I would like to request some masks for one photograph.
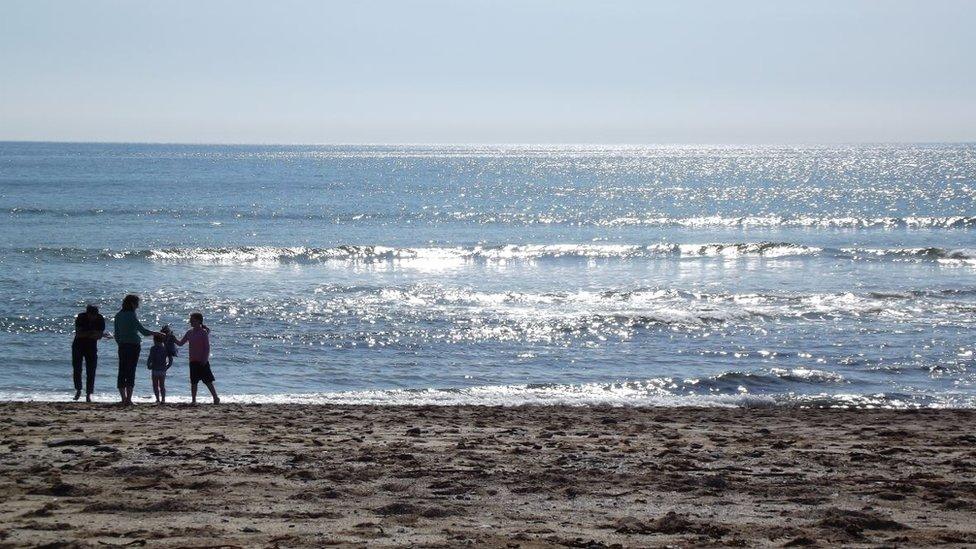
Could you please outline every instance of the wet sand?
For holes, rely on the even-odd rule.
[[[137,406],[125,410],[111,405],[2,403],[0,407],[0,546],[296,547],[301,546],[649,547],[658,546],[903,546],[976,544],[976,411],[857,411],[780,409],[399,407],[268,405]]]

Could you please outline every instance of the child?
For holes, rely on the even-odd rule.
[[[211,370],[209,359],[210,346],[209,339],[210,329],[203,324],[203,317],[201,313],[195,312],[190,315],[191,330],[187,331],[181,340],[175,342],[179,347],[189,342],[189,363],[191,387],[191,400],[195,405],[198,383],[201,381],[206,385],[212,395],[214,404],[219,404],[220,400],[213,384],[215,379]]]
[[[160,331],[164,336],[164,342],[167,354],[167,369],[172,366],[173,360],[178,354],[175,335],[173,335],[172,331],[168,325],[164,325]]]
[[[153,389],[157,404],[165,404],[165,380],[166,372],[172,362],[171,358],[167,357],[167,351],[164,342],[165,338],[161,332],[153,336],[154,345],[150,348],[147,364],[151,371]]]

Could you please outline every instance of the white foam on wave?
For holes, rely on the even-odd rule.
[[[293,260],[321,261],[334,260],[403,259],[409,259],[417,256],[411,250],[380,246],[341,246],[332,248],[286,247],[238,247],[154,249],[146,252],[121,252],[113,256],[119,258],[143,256],[150,260],[231,264],[244,263],[267,263]]]
[[[854,392],[809,392],[809,388],[819,385],[852,387],[842,375],[829,371],[801,367],[759,369],[751,371],[730,371],[709,377],[682,379],[659,377],[642,380],[605,383],[485,385],[455,388],[389,389],[279,393],[275,394],[247,393],[226,394],[221,401],[233,403],[270,404],[453,406],[457,405],[510,406],[526,405],[672,407],[686,406],[703,407],[737,407],[782,406],[908,408],[913,407],[976,407],[976,396],[958,393],[933,396],[920,394],[865,394]],[[0,391],[0,401],[66,401],[68,393]],[[96,394],[97,402],[114,402],[116,397],[111,393]],[[186,403],[186,396],[171,396],[172,403]],[[150,396],[136,396],[137,402],[151,402]],[[808,390],[794,392],[800,385]]]
[[[822,248],[810,246],[786,243],[762,242],[755,243],[713,244],[700,245],[696,244],[685,244],[677,246],[683,256],[700,256],[713,257],[717,256],[732,257],[754,256],[773,257],[780,257],[802,255],[812,255],[821,252]]]
[[[771,242],[750,242],[746,243],[721,243],[687,244],[658,243],[647,245],[615,244],[538,244],[487,246],[399,248],[383,246],[342,246],[327,248],[297,247],[235,247],[213,248],[176,248],[107,253],[108,257],[119,259],[139,257],[157,261],[191,262],[232,264],[241,263],[343,261],[391,261],[406,262],[475,261],[499,262],[567,258],[592,259],[616,259],[649,258],[665,256],[704,257],[746,257],[750,256],[779,257],[821,253],[821,248],[796,244]]]
[[[727,395],[682,395],[654,394],[628,389],[608,389],[605,385],[555,386],[551,387],[507,386],[477,387],[464,389],[386,390],[279,394],[226,394],[221,396],[221,402],[245,404],[298,404],[321,405],[446,406],[472,405],[485,406],[556,405],[577,406],[645,406],[674,407],[681,406],[714,407],[774,406],[778,402],[772,397],[745,394]],[[70,401],[68,393],[0,391],[0,401],[37,402]],[[117,396],[106,393],[95,395],[95,402],[117,402]],[[176,404],[189,402],[189,396],[168,396],[168,402]],[[137,395],[133,400],[138,403],[152,403],[154,397]]]
[[[520,244],[464,246],[396,247],[376,245],[347,245],[331,247],[276,246],[197,247],[136,250],[95,250],[80,248],[35,248],[14,250],[17,254],[56,257],[74,260],[111,259],[139,259],[151,261],[232,265],[239,264],[314,263],[338,261],[360,263],[394,263],[412,268],[434,268],[439,265],[462,265],[469,262],[499,263],[567,259],[592,260],[674,259],[717,258],[723,259],[774,258],[809,256],[822,256],[853,260],[883,260],[921,262],[930,261],[952,266],[976,265],[976,250],[927,247],[862,248],[858,247],[826,248],[789,242],[758,241],[754,242],[701,243],[605,244],[584,243],[562,244]]]
[[[775,376],[785,380],[794,380],[812,383],[841,383],[846,380],[841,374],[824,370],[809,368],[794,368],[790,369],[780,368],[771,368],[770,373]]]
[[[848,254],[854,258],[867,257],[890,258],[896,260],[918,261],[929,260],[934,260],[944,264],[973,264],[976,259],[976,251],[969,249],[952,249],[933,247],[878,248],[848,248],[840,248],[841,253]]]

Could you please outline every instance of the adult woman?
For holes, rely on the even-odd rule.
[[[118,387],[122,405],[131,405],[136,371],[141,350],[141,336],[147,336],[162,335],[145,328],[138,320],[135,312],[139,305],[139,296],[128,294],[123,300],[121,309],[114,318],[115,339],[118,345],[119,366],[118,375]]]

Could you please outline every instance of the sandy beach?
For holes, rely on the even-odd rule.
[[[976,411],[856,411],[795,409],[392,407],[272,405],[140,405],[127,409],[109,405],[0,403],[0,545],[13,546],[297,547],[306,546],[648,547],[653,546],[900,546],[976,544],[976,436],[972,433]]]

